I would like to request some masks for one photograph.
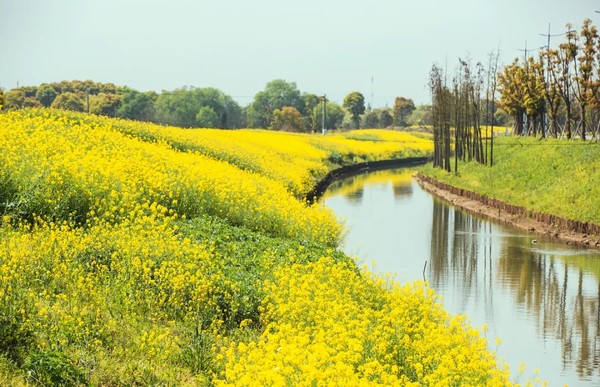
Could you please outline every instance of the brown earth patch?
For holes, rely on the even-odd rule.
[[[496,199],[481,195],[475,192],[458,188],[439,181],[419,173],[414,177],[422,188],[433,195],[455,206],[475,214],[479,215],[514,226],[518,228],[553,237],[568,243],[600,248],[600,226],[592,223],[571,220],[554,215],[541,213],[506,203]]]

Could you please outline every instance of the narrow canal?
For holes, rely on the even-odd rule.
[[[360,265],[366,264],[377,273],[396,273],[396,279],[402,282],[426,279],[431,287],[441,296],[444,307],[452,314],[466,314],[474,327],[487,326],[488,346],[511,367],[511,373],[517,382],[536,377],[535,370],[540,370],[540,377],[552,386],[600,386],[600,251],[576,247],[518,230],[471,215],[448,205],[422,190],[412,178],[412,170],[401,169],[374,172],[344,179],[330,186],[321,201],[334,211],[347,228],[343,250],[355,258]],[[525,372],[519,377],[519,370],[524,364]]]

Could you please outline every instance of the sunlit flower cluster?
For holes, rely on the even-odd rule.
[[[244,170],[258,173],[281,183],[299,198],[313,187],[315,178],[319,178],[327,174],[327,168],[323,161],[327,156],[327,152],[311,145],[308,140],[308,136],[288,133],[259,130],[182,129],[129,121],[114,120],[114,129],[123,133],[155,141],[162,141],[170,145],[175,149],[199,153],[217,160],[225,161]]]
[[[312,138],[311,140],[315,146],[326,150],[331,155],[340,155],[341,160],[351,162],[359,162],[406,157],[422,156],[433,153],[433,143],[427,134],[416,135],[408,132],[376,129],[362,129],[339,133],[327,136]]]
[[[333,216],[317,205],[309,207],[294,197],[283,185],[267,176],[198,153],[176,151],[166,142],[148,142],[125,135],[113,129],[111,119],[79,120],[78,116],[58,115],[48,112],[18,112],[0,116],[3,129],[0,133],[0,178],[5,186],[7,205],[12,212],[25,216],[37,215],[55,220],[72,218],[83,223],[96,219],[116,221],[143,213],[191,218],[206,213],[227,219],[231,223],[274,234],[297,238],[304,238],[335,245],[340,231]],[[298,169],[306,174],[310,172],[290,163],[286,169]],[[281,158],[270,154],[274,166]]]

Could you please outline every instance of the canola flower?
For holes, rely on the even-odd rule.
[[[366,271],[360,275],[347,262],[336,262],[329,257],[324,257],[316,262],[304,265],[294,265],[278,270],[274,281],[266,284],[269,290],[263,306],[262,324],[266,327],[258,341],[232,343],[224,355],[228,363],[217,385],[307,385],[322,384],[355,386],[362,385],[435,386],[513,386],[508,370],[500,368],[495,355],[486,350],[486,342],[477,331],[466,324],[463,316],[451,316],[442,309],[431,289],[419,282],[402,286],[371,276]]]
[[[485,340],[461,318],[448,316],[436,302],[434,293],[422,283],[400,286],[359,271],[351,259],[335,249],[342,231],[332,214],[317,204],[310,206],[299,200],[334,163],[428,153],[431,141],[388,131],[317,136],[259,131],[188,130],[50,110],[24,110],[0,115],[0,381],[13,385],[287,385],[327,384],[362,385],[510,385],[508,373],[486,349]]]
[[[64,219],[72,216],[83,222],[96,218],[118,221],[123,218],[135,216],[141,205],[146,212],[175,214],[189,218],[206,213],[226,218],[232,223],[275,234],[305,238],[335,245],[339,236],[339,228],[331,215],[317,206],[307,207],[296,199],[281,184],[260,174],[244,170],[224,161],[216,160],[201,154],[175,151],[165,143],[149,143],[125,136],[108,125],[81,123],[70,117],[45,113],[33,114],[25,119],[17,113],[10,113],[2,116],[0,165],[9,207],[22,214]]]
[[[321,161],[327,157],[326,152],[311,146],[307,140],[307,136],[298,136],[292,134],[261,130],[240,130],[230,131],[215,129],[192,129],[182,130],[178,128],[153,125],[128,121],[116,121],[114,128],[123,133],[157,141],[162,141],[177,149],[197,152],[215,159],[225,161],[245,170],[259,173],[282,183],[299,198],[313,187],[315,178],[319,178],[327,174],[327,167]]]
[[[315,138],[313,142],[316,146],[326,150],[341,160],[348,160],[351,162],[356,162],[371,161],[377,159],[386,159],[419,156],[433,153],[433,144],[431,140],[406,132],[376,129],[362,129]]]

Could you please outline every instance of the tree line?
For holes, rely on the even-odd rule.
[[[598,139],[600,135],[600,40],[597,29],[590,19],[585,19],[579,31],[574,30],[571,24],[567,24],[563,42],[553,49],[547,45],[539,49],[536,55],[526,56],[522,59],[515,59],[513,63],[505,67],[498,77],[500,97],[499,103],[505,111],[514,116],[514,134],[561,138]]]
[[[393,108],[372,109],[365,105],[364,96],[358,92],[349,92],[341,105],[315,94],[301,92],[293,82],[277,79],[268,83],[264,89],[256,94],[248,106],[242,107],[230,96],[215,88],[184,87],[171,91],[153,92],[141,92],[125,86],[117,86],[111,83],[99,83],[91,81],[64,81],[33,86],[18,87],[3,93],[0,88],[0,109],[9,110],[31,107],[49,107],[142,121],[147,121],[182,127],[204,127],[229,129],[245,127],[307,132],[314,132],[323,129],[401,127],[412,125],[428,125],[430,118],[430,106],[416,107],[411,99],[397,96]]]
[[[499,52],[491,52],[486,65],[478,61],[474,66],[470,59],[459,58],[459,62],[454,71],[452,78],[448,80],[448,73],[438,65],[433,64],[429,77],[429,84],[432,100],[432,118],[434,149],[434,166],[457,172],[459,161],[474,161],[489,165],[493,164],[494,127],[505,124],[504,118],[499,110],[496,102],[497,78],[497,71],[499,56]]]
[[[513,134],[530,136],[588,140],[600,140],[600,35],[590,19],[585,19],[579,31],[573,29],[571,24],[567,24],[563,42],[556,48],[551,48],[549,44],[534,50],[525,51],[523,58],[515,58],[513,62],[498,71],[498,52],[491,52],[487,66],[479,63],[473,66],[470,60],[459,59],[459,63],[451,80],[438,65],[434,65],[430,73],[429,83],[432,99],[432,122],[434,134],[434,166],[449,170],[458,171],[458,162],[474,160],[480,163],[493,165],[494,125],[503,124],[503,113],[512,117]]]

